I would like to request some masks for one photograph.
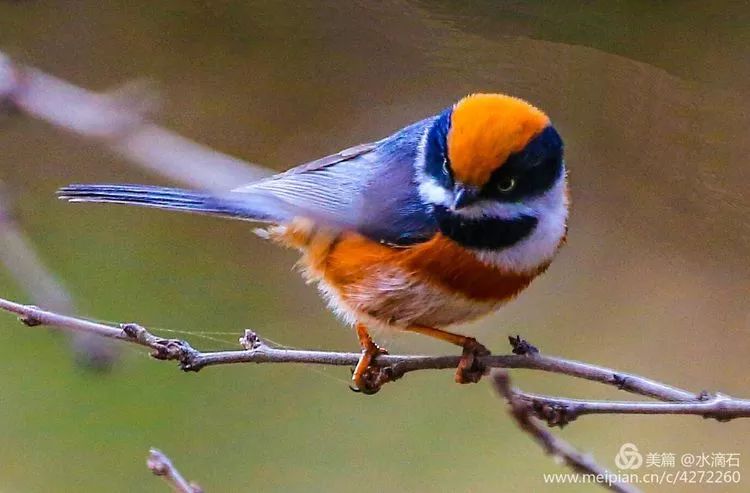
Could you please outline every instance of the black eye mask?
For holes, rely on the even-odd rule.
[[[558,133],[552,126],[548,126],[542,132],[532,139],[522,151],[512,154],[503,165],[492,174],[488,184],[483,187],[479,195],[483,198],[505,202],[513,202],[538,196],[550,189],[563,173],[563,143]],[[507,191],[503,191],[512,179],[513,187]]]
[[[550,189],[563,172],[563,142],[555,128],[550,125],[532,139],[522,151],[512,154],[491,176],[489,181],[481,190],[480,197],[505,202],[516,202],[522,199],[535,197]],[[428,132],[425,144],[425,174],[447,190],[452,190],[454,183],[446,143],[451,124],[452,109],[448,108],[439,115]],[[514,186],[508,191],[503,191],[512,180]]]
[[[563,173],[563,142],[554,127],[548,126],[530,141],[522,151],[512,154],[503,165],[492,174],[488,183],[480,191],[478,198],[502,202],[516,202],[538,196],[549,190]],[[472,219],[462,217],[444,206],[433,204],[431,210],[441,232],[458,243],[471,248],[497,250],[509,247],[521,241],[532,233],[538,222],[537,218],[527,215],[509,219],[488,217]],[[440,113],[428,132],[425,144],[425,174],[447,190],[452,190],[455,184],[451,171],[446,147],[447,135],[450,128],[451,108]],[[506,190],[511,180],[514,185]]]

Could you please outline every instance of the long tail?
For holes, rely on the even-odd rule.
[[[267,197],[229,192],[223,195],[218,195],[182,189],[153,186],[108,184],[74,184],[59,189],[57,194],[60,199],[72,202],[88,202],[124,204],[221,216],[263,222],[276,222],[284,219],[284,215]]]

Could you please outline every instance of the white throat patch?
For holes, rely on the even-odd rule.
[[[481,211],[482,216],[508,218],[517,217],[523,214],[535,217],[538,223],[530,235],[516,244],[504,249],[495,251],[476,249],[472,250],[480,261],[513,272],[523,273],[535,271],[552,259],[565,235],[568,213],[567,182],[563,173],[553,187],[542,195],[523,204],[496,204],[486,205]],[[473,207],[466,210],[472,217],[477,217],[479,211]],[[481,207],[481,203],[476,205]]]

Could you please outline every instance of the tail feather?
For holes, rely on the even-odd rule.
[[[233,194],[229,193],[224,196],[214,195],[204,192],[173,188],[139,185],[91,184],[74,184],[58,189],[58,198],[71,202],[88,202],[125,204],[171,210],[215,215],[261,222],[275,222],[282,218],[274,217],[273,209],[266,204],[262,197],[254,197],[250,194]]]

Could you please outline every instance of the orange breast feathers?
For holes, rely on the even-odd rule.
[[[333,288],[345,292],[349,286],[357,286],[367,279],[377,278],[385,273],[401,272],[415,280],[435,285],[450,293],[478,302],[500,302],[513,297],[526,287],[545,267],[535,272],[521,274],[508,272],[481,262],[472,254],[439,233],[430,241],[408,248],[395,248],[375,242],[355,233],[345,233],[335,239],[323,239],[320,234],[313,235],[302,249],[305,253],[303,260],[313,276],[321,278]],[[303,247],[298,242],[296,247]]]

